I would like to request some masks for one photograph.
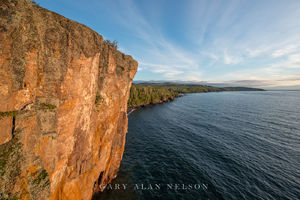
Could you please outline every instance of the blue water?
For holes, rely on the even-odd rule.
[[[238,200],[247,199],[251,200],[260,199],[286,199],[295,200],[300,199],[300,91],[266,91],[264,92],[228,92],[189,94],[172,102],[148,107],[134,111],[129,117],[129,130],[127,135],[125,151],[118,177],[113,181],[112,186],[116,184],[127,184],[126,189],[108,189],[96,199],[217,199]],[[168,184],[180,184],[178,188],[168,188]],[[189,185],[193,188],[182,187],[182,184]],[[157,183],[161,188],[154,187]],[[144,188],[140,189],[143,183]],[[139,188],[135,187],[137,183]]]

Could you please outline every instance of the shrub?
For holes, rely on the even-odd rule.
[[[39,5],[36,1],[32,0],[29,1],[35,6],[39,6]]]
[[[95,101],[95,104],[98,108],[100,105],[100,103],[102,103],[104,99],[103,98],[99,93],[97,93]]]
[[[118,49],[118,42],[116,40],[112,41],[111,41],[107,39],[107,40],[104,41],[106,44],[116,49]]]

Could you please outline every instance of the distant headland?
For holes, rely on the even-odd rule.
[[[204,85],[192,84],[185,84],[170,82],[155,83],[147,82],[141,82],[137,83],[133,83],[130,92],[130,96],[128,102],[128,112],[130,112],[134,109],[138,107],[143,107],[148,105],[155,104],[172,101],[176,98],[182,96],[183,94],[194,93],[216,92],[231,91],[264,91],[264,89],[245,87],[217,87]]]

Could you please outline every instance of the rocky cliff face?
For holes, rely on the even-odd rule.
[[[127,55],[121,53],[111,46],[105,43],[100,35],[85,26],[70,20],[33,4],[26,0],[0,0],[0,189],[0,198],[41,199],[90,199],[100,184],[107,184],[116,176],[122,157],[127,129],[127,103],[131,82],[137,70],[137,62]]]

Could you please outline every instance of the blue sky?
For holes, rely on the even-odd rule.
[[[170,80],[193,81],[203,81],[211,83],[225,83],[249,86],[274,87],[300,87],[300,0],[294,0],[153,0],[36,0],[41,6],[86,25],[98,32],[106,39],[119,41],[119,48],[122,52],[132,55],[139,63],[139,69],[134,80]]]

